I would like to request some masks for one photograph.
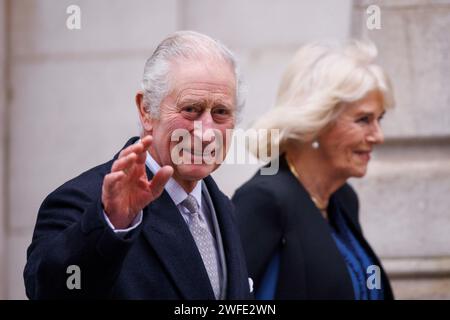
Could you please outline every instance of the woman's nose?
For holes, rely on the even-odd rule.
[[[369,142],[376,144],[380,144],[384,142],[384,135],[380,125],[378,122],[375,122],[372,127],[371,131],[367,138]]]

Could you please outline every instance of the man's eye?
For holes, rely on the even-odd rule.
[[[187,106],[182,109],[185,112],[191,113],[195,113],[199,111],[199,108],[195,106]]]
[[[230,110],[228,108],[224,107],[217,107],[212,110],[212,113],[218,115],[223,116],[228,115],[230,114]]]
[[[215,114],[224,115],[228,113],[226,109],[215,109],[214,112]]]

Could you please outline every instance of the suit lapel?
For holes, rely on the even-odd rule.
[[[186,223],[167,192],[165,190],[160,197],[144,209],[143,234],[155,251],[181,293],[183,299],[215,299],[213,291],[205,268],[202,259]],[[150,180],[153,176],[147,167],[147,173]]]
[[[226,299],[235,299],[242,296],[240,283],[242,283],[241,277],[242,278],[239,255],[240,250],[237,246],[239,241],[236,237],[237,230],[234,227],[231,215],[232,213],[232,208],[230,204],[226,203],[224,197],[211,177],[207,176],[204,180],[210,194],[217,216],[221,233],[224,250],[226,257],[227,273],[227,294]]]
[[[226,259],[223,242],[223,238],[220,229],[220,225],[217,217],[217,213],[214,205],[212,201],[211,196],[203,180],[202,183],[202,197],[207,205],[209,210],[213,230],[214,230],[216,244],[217,246],[218,257],[220,262],[221,282],[221,288],[220,299],[225,299],[226,297],[228,279],[227,278],[227,270]]]

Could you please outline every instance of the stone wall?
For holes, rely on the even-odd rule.
[[[12,96],[10,102],[10,147],[9,151],[10,195],[10,209],[8,213],[9,255],[4,261],[8,264],[8,298],[25,298],[22,272],[26,261],[26,248],[30,243],[38,208],[47,194],[64,182],[91,167],[109,160],[125,143],[129,137],[138,134],[136,109],[134,103],[134,95],[139,86],[145,61],[162,38],[180,27],[178,22],[179,2],[174,0],[148,1],[144,0],[122,1],[99,0],[93,1],[45,0],[31,1],[9,1],[10,60]],[[81,8],[81,30],[69,30],[66,26],[66,7],[75,3]]]
[[[367,178],[352,181],[358,190],[361,200],[363,227],[369,239],[381,256],[393,279],[397,298],[449,298],[449,217],[445,212],[450,202],[446,196],[450,190],[450,150],[449,91],[444,86],[449,84],[448,37],[450,18],[449,1],[380,1],[382,29],[369,32],[365,26],[365,8],[373,2],[342,0],[301,1],[295,0],[234,0],[220,1],[198,0],[98,0],[94,1],[82,0],[0,0],[0,67],[8,66],[7,78],[0,77],[0,111],[2,127],[0,134],[0,198],[1,202],[0,261],[0,298],[25,298],[22,274],[38,208],[45,196],[62,183],[91,167],[110,159],[129,137],[138,133],[134,98],[146,59],[164,36],[178,29],[193,29],[220,39],[240,56],[248,87],[248,100],[239,127],[245,128],[262,113],[272,107],[281,74],[297,48],[307,41],[321,39],[344,39],[350,36],[368,36],[379,45],[381,62],[392,76],[397,94],[397,108],[386,115],[386,144],[377,150]],[[256,165],[224,165],[214,175],[219,185],[229,195],[255,172]],[[81,30],[69,30],[66,26],[66,8],[74,3],[81,8]]]
[[[6,71],[6,34],[5,11],[6,6],[4,0],[0,0],[0,299],[4,299],[6,296],[7,287],[6,286],[6,277],[7,273],[6,266],[6,243],[5,245],[6,237],[6,205],[5,201],[6,175],[5,171],[6,149],[6,83],[5,79]]]

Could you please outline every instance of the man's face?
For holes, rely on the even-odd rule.
[[[150,149],[151,154],[161,166],[169,165],[174,168],[174,179],[183,186],[194,186],[197,181],[206,177],[220,165],[206,161],[202,157],[204,149],[217,146],[218,150],[223,145],[223,156],[225,156],[228,145],[226,130],[234,128],[236,108],[236,82],[233,70],[230,65],[223,61],[215,59],[206,59],[201,61],[189,60],[182,60],[174,63],[169,74],[171,86],[169,93],[161,102],[159,119],[152,119],[152,129],[153,143]],[[192,144],[180,143],[181,140],[172,138],[177,129],[184,129],[190,138]],[[184,163],[178,164],[175,158],[180,154],[184,154]],[[214,132],[219,133],[224,140],[218,139]],[[178,151],[181,144],[183,146],[180,153]],[[194,151],[194,144],[198,147]]]

